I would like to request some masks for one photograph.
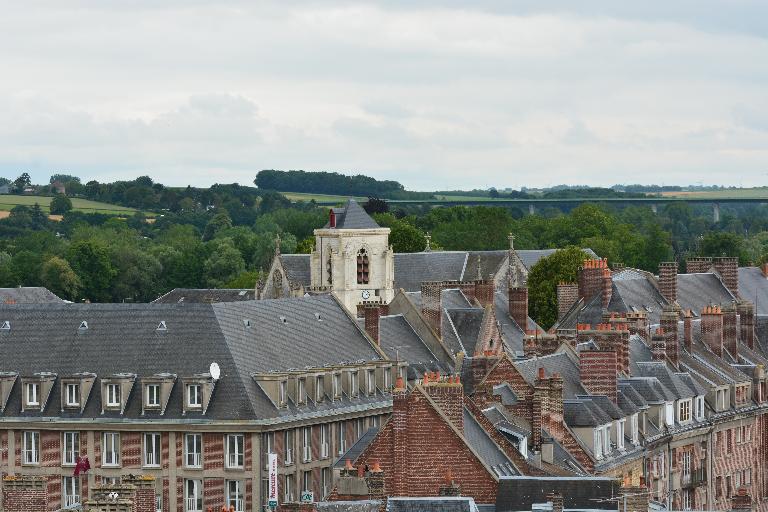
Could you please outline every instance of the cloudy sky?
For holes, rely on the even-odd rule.
[[[251,182],[260,168],[332,170],[398,180],[414,190],[460,188],[630,183],[768,185],[768,3],[764,0],[694,0],[619,2],[614,0],[510,1],[403,0],[390,2],[169,0],[0,2],[0,174],[12,178],[27,169],[38,182],[56,171],[107,181],[148,174],[170,185]]]

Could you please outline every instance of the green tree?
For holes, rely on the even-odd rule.
[[[203,241],[211,241],[216,235],[219,232],[232,227],[232,221],[229,215],[226,211],[221,211],[223,212],[216,213],[206,225],[203,234]]]
[[[298,242],[296,250],[297,253],[306,254],[310,254],[314,250],[315,242],[315,237],[308,237]]]
[[[204,264],[204,273],[207,286],[215,288],[220,287],[233,279],[245,270],[245,263],[240,253],[235,247],[231,239],[218,239],[213,242],[214,246],[210,256],[206,260]]]
[[[31,185],[31,178],[28,172],[23,172],[14,182],[14,187],[17,192],[22,192],[27,187]]]
[[[389,242],[393,247],[395,252],[402,253],[419,252],[424,250],[426,245],[425,233],[410,223],[403,219],[397,219],[392,213],[383,213],[381,214],[375,214],[374,218],[380,226],[390,228]]]
[[[53,256],[42,265],[40,277],[41,284],[62,298],[73,301],[77,301],[79,297],[79,293],[82,288],[82,283],[77,275],[66,260],[57,256]]]
[[[160,291],[157,285],[162,273],[162,266],[159,260],[154,255],[136,247],[123,247],[113,253],[112,258],[116,267],[117,272],[112,285],[112,296],[115,301],[131,300],[141,302],[147,302],[157,297]]]
[[[63,215],[70,211],[73,207],[72,202],[66,195],[62,194],[58,194],[51,199],[50,208],[50,213],[56,215]]]
[[[530,270],[528,277],[530,315],[538,324],[547,329],[556,322],[558,313],[557,302],[557,284],[562,281],[572,282],[576,281],[578,269],[588,257],[584,251],[574,246],[569,246],[539,260]]]
[[[111,261],[109,249],[99,241],[93,240],[80,240],[72,243],[67,253],[67,259],[71,266],[77,274],[83,284],[82,292],[85,298],[94,301],[105,302],[111,300],[111,289],[112,281],[117,273]]]
[[[225,284],[224,288],[247,289],[255,289],[256,284],[260,276],[260,272],[256,270],[249,271],[244,271]]]
[[[723,256],[736,257],[741,256],[743,243],[743,238],[733,233],[720,232],[707,233],[702,239],[700,246],[700,256],[719,257]]]

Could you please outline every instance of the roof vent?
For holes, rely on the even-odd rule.
[[[240,291],[239,291],[238,295],[240,296],[244,296],[249,291],[247,290],[242,290]]]
[[[86,330],[88,329],[88,325],[87,321],[82,321],[80,325],[79,324],[79,329],[82,330]]]
[[[0,326],[0,330],[10,330],[10,322],[6,320],[2,324],[2,326]]]
[[[320,313],[317,313],[316,311],[315,316],[318,321],[322,321],[322,319]]]
[[[251,326],[251,320],[249,319],[244,319],[243,321],[244,325],[246,328],[250,328]]]
[[[161,321],[158,325],[156,329],[158,331],[167,331],[167,326],[165,321]]]
[[[283,316],[281,316],[279,317],[281,322],[283,323],[287,323],[287,318]]]

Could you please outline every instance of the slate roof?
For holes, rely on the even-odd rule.
[[[563,394],[564,398],[573,398],[577,395],[582,395],[587,393],[581,383],[578,366],[565,352],[558,352],[553,354],[541,357],[517,361],[514,364],[528,383],[532,385],[534,384],[539,368],[544,368],[548,377],[555,373],[559,373],[563,379]]]
[[[16,288],[0,288],[0,304],[36,304],[59,303],[63,303],[67,302],[56,295],[45,287],[18,287]]]
[[[533,477],[521,476],[502,478],[499,483],[496,504],[496,512],[507,512],[530,511],[534,504],[547,502],[547,496],[555,491],[563,496],[564,509],[593,510],[616,510],[617,506],[615,501],[608,501],[619,494],[619,480],[612,478],[586,477]]]
[[[566,424],[572,427],[595,427],[611,422],[611,418],[606,415],[599,410],[591,406],[588,400],[576,399],[565,399],[563,402],[563,408],[564,420]]]
[[[394,286],[397,290],[401,288],[407,291],[420,291],[422,282],[429,281],[461,280],[467,260],[468,252],[440,251],[407,253],[395,253],[394,258]]]
[[[38,372],[53,372],[63,377],[85,371],[94,373],[100,378],[118,373],[136,373],[139,379],[167,372],[182,378],[206,373],[212,361],[219,364],[222,376],[215,386],[206,416],[188,412],[184,418],[203,420],[274,420],[296,414],[296,407],[277,409],[252,378],[252,374],[309,367],[321,367],[347,362],[379,360],[380,356],[340,304],[330,296],[209,304],[81,304],[0,305],[0,318],[10,323],[10,330],[0,332],[0,371],[18,372],[22,377]],[[79,413],[61,412],[59,405],[59,382],[58,378],[44,412],[20,411],[21,394],[19,380],[14,387],[6,409],[0,417],[33,416],[81,417]],[[182,386],[178,380],[172,390],[164,416],[153,418],[151,412],[141,416],[141,394],[137,396],[138,382],[134,385],[123,417],[172,420],[181,418]],[[318,412],[347,407],[386,403],[389,398],[379,394],[301,407],[302,411]],[[118,412],[101,414],[100,393],[92,391],[82,417],[119,417]],[[159,322],[165,322],[166,330],[158,330]],[[78,329],[83,321],[87,322],[87,329]]]
[[[349,460],[354,463],[376,437],[379,431],[379,427],[371,427],[343,454],[337,460],[334,465],[334,469],[343,469],[346,464],[346,460]]]
[[[738,270],[738,277],[739,295],[745,299],[751,301],[755,304],[755,315],[768,315],[768,280],[763,274],[760,268],[756,267],[740,267]]]
[[[410,497],[392,497],[387,500],[386,511],[389,512],[477,512],[478,508],[472,497],[426,497],[422,498]]]
[[[691,309],[697,316],[703,308],[709,305],[721,305],[730,304],[735,298],[727,289],[717,275],[713,273],[698,273],[696,274],[678,274],[677,279],[677,301],[683,309]]]
[[[280,257],[282,266],[289,281],[301,284],[307,287],[311,285],[310,254],[281,254]]]
[[[482,323],[485,311],[480,308],[468,308],[464,309],[448,309],[446,313],[450,316],[451,322],[455,328],[456,333],[463,349],[466,354],[474,354],[478,336]]]
[[[255,289],[202,289],[176,288],[159,297],[152,302],[156,304],[195,303],[206,303],[233,302],[251,300],[255,299]]]
[[[510,460],[490,437],[468,410],[464,407],[463,416],[464,429],[463,434],[469,446],[473,448],[480,458],[500,476],[509,476],[519,474]]]
[[[381,505],[381,501],[377,500],[362,500],[358,501],[341,501],[319,502],[313,503],[318,512],[379,512]]]
[[[380,227],[354,199],[349,199],[343,208],[332,208],[336,216],[336,229],[375,229]],[[328,222],[324,227],[329,228]]]
[[[654,377],[668,390],[672,392],[672,397],[684,399],[694,397],[694,392],[690,386],[683,382],[677,374],[672,372],[666,362],[658,361],[650,361],[648,362],[638,362],[638,376],[645,377]]]

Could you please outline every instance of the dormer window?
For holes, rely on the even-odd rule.
[[[66,390],[66,405],[70,407],[76,407],[80,405],[80,385],[77,383],[68,383],[65,388]]]
[[[287,380],[281,380],[279,384],[279,404],[281,407],[287,405]]]
[[[350,396],[354,396],[354,397],[358,396],[359,392],[359,387],[358,372],[353,370],[350,374]]]
[[[680,400],[678,403],[678,422],[682,424],[691,421],[692,417],[691,412],[691,400]]]
[[[341,397],[342,390],[341,373],[337,373],[333,375],[333,394],[335,400]]]
[[[40,407],[40,384],[36,382],[31,382],[26,384],[26,405],[29,407]]]
[[[366,371],[366,394],[370,395],[374,394],[376,389],[375,374],[375,370],[370,369]]]
[[[384,371],[383,375],[384,389],[388,391],[391,389],[391,372],[390,368],[385,368]]]
[[[315,403],[319,403],[323,401],[324,393],[324,376],[317,376],[315,386]]]
[[[120,384],[107,384],[106,388],[107,396],[107,407],[116,408],[121,406],[121,401]]]
[[[298,378],[297,381],[297,402],[300,404],[305,404],[307,400],[306,387],[306,378]]]
[[[357,284],[369,284],[369,258],[365,248],[361,248],[358,252],[357,257]]]
[[[696,419],[700,421],[704,420],[704,396],[698,396],[697,395],[695,404],[696,404],[695,410]]]
[[[200,384],[191,384],[187,386],[187,404],[189,408],[202,408],[202,390]]]
[[[146,407],[150,408],[153,407],[160,407],[160,384],[146,384]]]

